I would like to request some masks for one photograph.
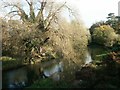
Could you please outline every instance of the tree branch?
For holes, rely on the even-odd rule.
[[[43,11],[45,7],[47,2],[45,1],[47,0],[43,0],[43,2],[40,1],[40,3],[41,7],[38,13],[36,18],[37,22],[44,21],[43,12]]]
[[[55,12],[51,13],[50,12],[48,16],[45,21],[46,23],[47,21],[46,27],[45,25],[45,30],[47,30],[50,25],[52,21],[55,17],[56,15],[61,9],[62,8],[65,6],[66,2],[57,9],[56,10]]]
[[[30,5],[32,4],[27,0],[25,1]]]
[[[19,10],[13,10],[17,12],[17,16],[18,14],[21,18],[23,22],[24,21],[28,20],[28,16],[23,9],[21,9],[18,5],[14,4],[11,4],[7,2],[3,2],[6,4],[4,7],[10,7],[14,8],[14,7]],[[10,13],[10,14],[15,12],[12,11],[8,13]]]
[[[33,2],[31,0],[30,2],[27,0],[25,1],[28,3],[30,12],[30,21],[33,22],[35,21],[35,14],[33,6]]]
[[[11,18],[9,19],[13,18],[13,17],[18,15],[19,14],[15,14],[9,17]]]
[[[17,10],[13,11],[12,11],[7,14],[10,14],[16,12],[18,13],[20,11],[15,11]]]

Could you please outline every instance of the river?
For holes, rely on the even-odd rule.
[[[69,60],[55,60],[39,63],[34,64],[25,66],[26,67],[19,68],[17,69],[4,72],[3,73],[3,78],[2,80],[3,84],[3,88],[7,87],[11,88],[22,87],[26,87],[30,85],[35,81],[40,78],[52,78],[52,79],[57,81],[60,80],[64,80],[70,82],[71,82],[76,79],[75,74],[75,72],[81,68],[81,65],[90,63],[91,61],[96,59],[96,55],[102,54],[107,52],[108,50],[102,47],[94,46],[91,47],[86,49],[84,54],[81,58],[83,62],[84,63],[80,64],[79,61],[81,62],[81,60],[78,60],[77,63],[75,63],[71,60],[67,61]]]

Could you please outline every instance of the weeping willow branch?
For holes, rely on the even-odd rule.
[[[32,0],[25,0],[23,1],[27,2],[27,3],[29,7],[29,15],[27,15],[27,14],[23,8],[17,4],[13,4],[6,2],[4,2],[5,4],[4,8],[5,7],[10,7],[15,10],[11,10],[8,14],[13,14],[12,18],[13,17],[17,15],[20,16],[21,20],[24,22],[36,23],[37,26],[36,27],[37,29],[45,32],[46,31],[48,31],[52,23],[53,22],[57,22],[57,15],[60,11],[61,10],[63,9],[61,8],[67,8],[70,13],[73,13],[71,9],[66,5],[66,2],[65,2],[60,6],[56,9],[55,8],[53,4],[55,3],[53,2],[50,4],[46,1],[48,0],[42,0],[36,1],[40,3],[38,13],[35,17],[35,9],[34,7],[35,5]],[[49,11],[48,11],[45,13],[44,12],[46,11],[47,5],[50,5],[50,7]],[[45,14],[47,13],[48,13],[47,17],[45,19]]]

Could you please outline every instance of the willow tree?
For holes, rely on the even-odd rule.
[[[18,54],[20,50],[17,50],[21,48],[19,47],[22,46],[21,52],[25,52],[25,57],[27,56],[29,60],[32,58],[32,54],[33,58],[36,53],[39,57],[40,53],[39,50],[41,46],[45,46],[42,44],[46,43],[50,36],[46,35],[47,31],[50,31],[54,29],[51,29],[53,25],[53,23],[55,24],[59,24],[58,21],[59,23],[58,19],[60,15],[62,9],[67,8],[69,11],[70,9],[66,4],[66,2],[61,3],[61,4],[54,1],[48,0],[24,0],[16,1],[14,0],[10,2],[10,0],[2,0],[4,6],[4,10],[6,8],[8,12],[7,11],[7,15],[10,19],[8,23],[9,27],[12,30],[9,30],[11,36],[9,42],[8,41],[7,39],[3,41],[7,42],[7,45],[11,44],[9,45],[12,47],[13,52],[10,52],[10,53],[14,54],[12,53],[16,51],[17,51],[16,53]],[[22,23],[21,25],[11,23],[12,20],[14,23],[13,17],[14,19],[17,15],[17,19],[19,19],[23,22]],[[9,46],[8,47],[6,51],[11,51],[9,47]],[[19,32],[19,34],[15,34],[14,32]],[[35,54],[33,56],[33,53],[35,53]],[[17,39],[14,38],[18,37],[17,38]],[[23,45],[20,44],[24,43],[23,44]],[[15,47],[17,48],[13,49]],[[19,21],[18,22],[19,24]]]
[[[66,8],[70,10],[66,4],[66,2],[65,2],[61,4],[55,4],[57,3],[53,0],[52,1],[50,0],[22,0],[14,2],[11,2],[7,0],[3,0],[4,6],[4,8],[10,9],[8,13],[9,16],[10,14],[10,18],[12,18],[16,16],[19,16],[22,21],[22,22],[26,23],[25,22],[33,23],[35,24],[37,29],[44,31],[48,31],[50,27],[52,21],[57,21],[57,17],[58,19],[57,15],[61,10],[62,8]]]
[[[87,46],[87,31],[83,24],[82,25],[81,21],[78,16],[74,11],[73,9],[69,8],[69,7],[66,2],[57,3],[57,2],[50,0],[22,0],[15,2],[10,2],[6,0],[3,0],[4,4],[4,8],[5,7],[9,10],[8,15],[12,18],[16,16],[19,16],[22,22],[22,23],[18,30],[16,29],[14,29],[18,31],[23,30],[20,34],[12,36],[11,35],[12,39],[9,41],[16,40],[16,39],[13,38],[19,36],[18,39],[22,38],[22,40],[17,40],[19,41],[25,41],[23,46],[23,50],[25,45],[26,51],[25,56],[29,57],[33,56],[31,54],[31,52],[35,50],[33,49],[37,50],[35,52],[40,55],[40,47],[44,48],[46,52],[45,53],[53,55],[55,54],[56,57],[63,58],[63,56],[68,59],[72,58],[72,60],[75,59],[76,56],[77,55],[79,57],[77,53],[80,51],[76,50],[73,49],[79,49],[75,47],[83,46]],[[70,20],[68,22],[65,17],[64,15],[63,17],[63,13],[65,14],[69,14],[68,17],[70,16]],[[28,25],[33,25],[29,28],[25,26],[30,26]],[[11,27],[15,26],[12,23]],[[17,42],[19,43],[15,45],[20,45],[18,44],[22,42]],[[11,46],[11,48],[13,44],[12,42]],[[77,61],[79,59],[77,58],[76,58]],[[19,48],[19,46],[15,46],[17,47]],[[20,51],[20,50],[16,50],[16,51]],[[74,21],[74,23],[71,22]],[[14,31],[12,30],[11,30],[12,32]],[[46,44],[47,41],[47,46]]]

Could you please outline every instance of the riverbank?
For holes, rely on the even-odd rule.
[[[27,89],[32,88],[71,88],[72,87],[71,84],[66,83],[68,82],[62,81],[55,81],[49,78],[44,78],[46,79],[40,79],[34,82],[34,84],[33,84],[29,87],[27,87]]]
[[[21,61],[23,60],[19,60],[11,57],[3,56],[4,57],[0,57],[0,61],[2,61],[2,70],[5,71],[16,69],[22,67],[26,65],[26,64]]]
[[[120,52],[118,51],[114,52],[106,51],[105,49],[97,47],[93,47],[90,51],[89,49],[89,54],[93,57],[91,57],[93,61],[87,64],[82,64],[82,69],[81,67],[76,69],[77,68],[73,67],[77,65],[70,65],[68,68],[68,62],[65,60],[67,62],[65,65],[65,62],[62,62],[62,69],[61,67],[61,63],[55,61],[51,62],[45,60],[43,60],[47,62],[42,62],[39,64],[31,65],[25,64],[30,67],[29,68],[23,67],[24,69],[13,71],[15,72],[9,72],[10,74],[4,74],[7,76],[11,75],[11,73],[12,73],[12,76],[15,77],[14,81],[16,80],[21,85],[22,82],[25,82],[25,84],[29,84],[30,85],[29,87],[25,86],[23,87],[32,88],[100,88],[119,88],[120,79],[119,74],[120,76]],[[9,64],[5,64],[3,65],[8,65],[10,64],[13,67],[18,64],[14,62],[18,60],[8,57],[7,58],[3,58],[3,61]],[[52,79],[57,77],[61,79],[57,81],[55,80]],[[20,77],[25,77],[26,79],[19,80]],[[74,81],[66,82],[67,80],[69,81],[70,79]],[[17,72],[20,72],[19,74],[20,76],[18,76]],[[53,75],[55,72],[60,74],[57,74]],[[66,77],[62,79],[63,76],[66,75]],[[8,85],[11,84],[15,83],[14,82],[12,83],[8,83]],[[49,74],[53,76],[48,77],[50,76],[46,74]],[[16,69],[18,67],[16,67],[12,69]],[[70,70],[73,68],[75,70]],[[71,77],[67,79],[66,79],[67,77]],[[85,60],[86,58],[82,59]],[[20,62],[22,64],[20,65],[24,64]],[[9,66],[8,69],[10,69]],[[13,79],[13,78],[11,79],[12,81]],[[9,81],[8,80],[4,80],[7,81]],[[85,55],[87,56],[86,53]],[[65,71],[60,71],[63,70]],[[30,81],[25,81],[28,80]],[[73,64],[72,62],[71,64]],[[17,80],[16,78],[17,76]],[[110,53],[107,53],[108,52]],[[52,63],[54,64],[51,64]],[[43,71],[40,71],[41,70]],[[66,74],[67,73],[69,74]],[[30,82],[32,83],[29,83]],[[21,73],[21,75],[20,74]]]
[[[37,88],[35,87],[40,88],[107,88],[105,89],[110,88],[120,89],[120,85],[119,87],[120,81],[120,56],[119,52],[116,52],[117,56],[115,56],[116,58],[117,59],[113,58],[113,51],[112,53],[103,58],[101,62],[100,60],[99,63],[97,60],[85,65],[83,65],[83,67],[75,73],[75,77],[76,77],[74,82],[72,83],[68,83],[64,81],[57,81],[57,85],[55,80],[54,82],[53,80],[48,78],[42,79],[37,80],[36,82],[32,84],[29,88]]]
[[[2,69],[3,71],[7,71],[16,69],[20,68],[24,66],[26,66],[30,64],[35,64],[41,62],[42,63],[51,61],[55,60],[59,60],[60,59],[50,58],[45,58],[39,59],[41,58],[37,59],[36,59],[32,61],[29,63],[30,62],[25,62],[25,61],[19,58],[18,59],[6,56],[2,56],[1,58],[0,56],[0,61],[2,61]]]

